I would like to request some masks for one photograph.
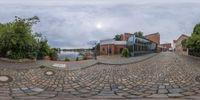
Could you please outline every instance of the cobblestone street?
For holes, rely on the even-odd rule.
[[[170,98],[188,99],[189,98],[195,99],[200,99],[200,61],[198,60],[183,56],[180,56],[174,53],[169,52],[165,52],[157,55],[153,57],[140,62],[131,64],[123,65],[117,65],[97,64],[87,68],[79,70],[74,70],[72,71],[40,66],[36,67],[30,67],[29,69],[7,68],[0,66],[0,100],[8,100],[12,99],[21,100],[32,100],[51,99],[56,100],[69,99],[69,100],[78,98],[83,99],[124,99],[156,99],[161,98],[165,99]]]

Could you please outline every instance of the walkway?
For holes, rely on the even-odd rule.
[[[78,61],[68,62],[60,61],[62,62],[54,61],[47,61],[44,63],[42,64],[53,68],[55,68],[54,64],[55,65],[59,65],[55,67],[59,68],[57,69],[73,70],[78,70],[92,66],[96,64],[100,64],[115,65],[121,65],[134,63],[142,61],[150,58],[158,54],[156,53],[151,53],[153,54],[148,54],[141,56],[126,58],[118,56],[101,56],[97,58],[99,59],[95,60],[86,60]],[[62,67],[57,67],[60,65]],[[66,67],[63,67],[64,66]]]
[[[166,99],[171,98],[186,99],[190,98],[200,100],[200,61],[183,56],[179,56],[173,53],[169,52],[164,52],[166,53],[161,53],[149,59],[136,63],[124,65],[117,65],[97,64],[90,67],[84,69],[72,70],[62,70],[46,67],[36,67],[28,69],[10,69],[3,67],[0,68],[0,100],[9,100],[13,99],[20,100],[48,100],[70,100],[74,99],[76,100],[109,99],[107,100],[116,99],[145,99]]]

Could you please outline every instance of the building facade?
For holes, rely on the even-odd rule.
[[[108,55],[121,54],[122,50],[127,47],[127,41],[116,41],[113,39],[108,39],[106,40],[101,40],[100,43],[100,55]]]
[[[137,36],[133,35],[130,37],[129,38],[127,42],[127,46],[131,55],[131,56],[135,56],[149,53],[156,52],[157,45],[158,44],[154,42],[145,38],[139,37],[135,37]]]
[[[158,51],[158,47],[160,43],[160,35],[159,33],[155,33],[148,35],[147,35],[143,37],[137,37],[136,35],[129,33],[125,33],[120,35],[120,41],[116,41],[113,39],[101,40],[100,43],[100,55],[108,55],[121,54],[123,49],[126,48],[128,48],[130,53],[131,53],[131,56],[135,56],[139,55],[153,52],[157,52]]]
[[[164,51],[172,50],[172,46],[171,43],[165,43],[163,44],[160,45],[164,48]]]
[[[157,31],[157,33],[150,34],[145,36],[145,38],[154,42],[158,44],[159,46],[160,42],[160,35]]]
[[[174,40],[175,47],[175,51],[178,53],[184,54],[188,55],[188,51],[187,48],[182,45],[182,41],[185,39],[188,39],[190,37],[184,34],[183,34],[176,40]]]
[[[120,40],[123,41],[127,41],[130,36],[134,34],[129,33],[125,33],[120,35]]]

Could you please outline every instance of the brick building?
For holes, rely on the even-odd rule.
[[[161,44],[166,50],[170,50],[172,47],[171,43],[163,43],[165,44]]]
[[[123,41],[127,41],[130,36],[134,34],[129,33],[125,33],[120,35],[120,40]]]
[[[116,41],[113,39],[101,40],[100,43],[100,55],[108,55],[121,54],[122,50],[125,48],[129,48],[131,50],[132,46],[128,45],[127,43],[130,38],[134,36],[134,34],[129,33],[125,33],[120,35],[120,41]],[[148,48],[156,46],[156,50],[155,51],[158,51],[157,47],[158,49],[160,42],[160,34],[158,33],[152,33],[154,34],[150,34],[140,38],[141,37],[135,37],[135,43],[130,45],[137,45],[135,46],[134,46],[134,50],[131,51],[134,51],[134,53],[138,52],[138,54],[141,54],[146,52],[146,53],[154,51],[155,50],[153,49],[148,49]],[[140,41],[139,42],[139,43],[136,42]],[[146,43],[143,43],[144,42]]]
[[[150,40],[158,44],[159,46],[160,42],[160,35],[157,31],[157,33],[150,34],[145,36],[145,38]]]
[[[145,38],[146,38],[156,43],[157,43],[157,52],[165,51],[167,49],[161,45],[160,44],[160,35],[158,31],[157,33],[153,33],[145,36]]]
[[[121,54],[122,50],[127,47],[127,41],[116,41],[113,39],[108,39],[106,40],[101,40],[100,43],[100,55],[108,55]]]

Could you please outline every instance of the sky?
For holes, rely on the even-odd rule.
[[[32,27],[34,32],[39,32],[46,36],[51,47],[62,48],[87,48],[92,46],[87,44],[90,41],[97,41],[105,39],[113,38],[117,34],[121,34],[126,32],[131,33],[138,31],[142,31],[145,35],[157,32],[159,32],[161,37],[160,43],[165,43],[169,42],[172,43],[172,41],[178,38],[182,34],[190,35],[195,25],[200,22],[200,0],[0,0],[0,23],[4,23],[9,22],[14,20],[14,16],[18,16],[24,18],[35,16],[37,16],[40,18],[40,22]]]

